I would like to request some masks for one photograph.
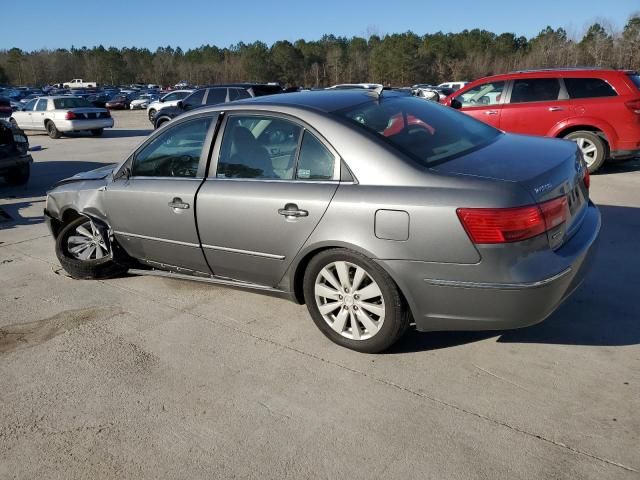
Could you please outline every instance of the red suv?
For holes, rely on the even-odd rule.
[[[522,71],[488,77],[470,83],[445,99],[443,103],[507,132],[565,138],[575,141],[582,151],[590,172],[594,172],[608,159],[625,159],[640,155],[640,75],[631,71],[595,69],[559,69],[549,70]]]

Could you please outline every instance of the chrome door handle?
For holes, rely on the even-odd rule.
[[[182,199],[178,197],[174,197],[172,201],[168,203],[168,207],[175,209],[189,209],[190,205],[187,203],[182,201]]]
[[[485,115],[497,115],[498,113],[498,111],[496,110],[490,110],[485,112]]]
[[[287,203],[284,208],[278,210],[278,214],[288,217],[307,217],[309,214],[309,212],[305,210],[299,209],[297,205],[292,203]]]
[[[548,111],[553,112],[558,111],[562,111],[565,109],[561,107],[550,107],[549,106]]]

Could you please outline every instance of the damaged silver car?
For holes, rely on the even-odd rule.
[[[242,288],[280,296],[306,304],[317,327],[335,343],[363,352],[381,352],[395,343],[411,323],[420,331],[505,329],[535,324],[548,316],[583,282],[600,230],[600,213],[588,198],[589,177],[577,145],[568,141],[506,134],[451,109],[397,92],[376,89],[369,91],[315,91],[265,97],[195,110],[153,133],[122,163],[75,176],[56,185],[48,194],[45,215],[56,241],[56,255],[73,278],[109,278],[126,272],[177,278]]]

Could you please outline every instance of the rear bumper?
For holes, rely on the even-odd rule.
[[[460,279],[434,279],[429,276],[429,264],[424,262],[398,261],[379,261],[390,272],[400,286],[411,308],[417,329],[421,331],[460,330],[498,330],[524,327],[544,321],[582,283],[591,265],[597,246],[601,222],[599,210],[591,204],[580,228],[570,240],[553,254],[557,259],[555,270],[540,278],[533,278],[529,281],[520,281],[493,283],[471,282]],[[452,265],[451,270],[461,272],[470,266]]]
[[[56,120],[55,123],[57,129],[62,132],[78,131],[100,129],[113,127],[114,123],[113,118],[106,118],[104,119],[80,120]]]
[[[28,154],[24,155],[19,155],[0,158],[0,175],[14,168],[25,164],[29,164],[33,162],[31,155]]]

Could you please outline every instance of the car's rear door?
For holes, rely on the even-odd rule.
[[[270,286],[276,285],[292,261],[323,216],[338,186],[340,165],[337,155],[317,133],[297,120],[275,114],[255,113],[230,114],[225,120],[223,134],[218,136],[212,157],[209,175],[199,191],[197,201],[197,222],[204,253],[214,274],[239,280]]]
[[[569,119],[573,115],[568,97],[558,78],[518,78],[513,80],[507,100],[502,109],[499,128],[507,132],[514,133],[537,135],[543,136],[548,134],[556,125]]]
[[[130,175],[115,174],[117,179],[107,185],[105,193],[108,220],[120,245],[133,257],[173,269],[183,269],[210,274],[199,243],[195,219],[195,195],[203,180],[217,117],[216,113],[207,113],[177,122],[159,132],[140,148],[122,168],[131,168]]]
[[[463,91],[454,97],[462,104],[461,111],[483,122],[498,128],[499,126],[506,82],[502,81],[494,81],[481,84]]]

